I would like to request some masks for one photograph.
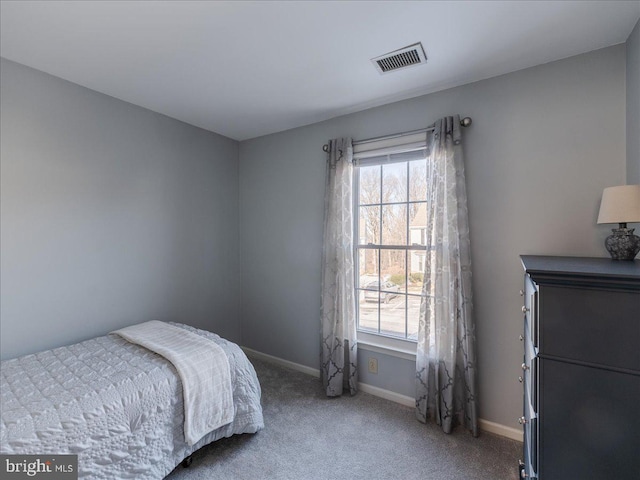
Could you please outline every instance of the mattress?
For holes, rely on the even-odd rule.
[[[254,368],[238,346],[212,333],[181,324],[172,324],[210,339],[224,350],[230,363],[235,415],[232,422],[212,431],[191,447],[185,442],[183,397],[181,381],[173,365],[161,356],[112,334],[85,341],[80,343],[0,362],[0,454],[78,454],[78,478],[105,479],[161,479],[173,470],[182,460],[201,447],[221,438],[244,433],[254,433],[264,427],[260,402],[261,390]]]

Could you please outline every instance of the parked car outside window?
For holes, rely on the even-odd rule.
[[[380,302],[389,303],[390,300],[398,295],[400,288],[399,286],[389,281],[382,281],[382,288],[379,287],[379,281],[374,281],[365,285],[364,298],[366,302]]]

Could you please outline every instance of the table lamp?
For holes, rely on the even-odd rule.
[[[633,260],[640,250],[640,237],[633,234],[635,229],[626,227],[628,222],[640,222],[640,185],[626,185],[605,188],[603,192],[597,224],[618,223],[620,227],[612,229],[613,234],[607,237],[605,241],[605,247],[614,260]]]

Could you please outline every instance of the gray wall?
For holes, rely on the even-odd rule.
[[[626,113],[627,151],[627,184],[640,184],[640,22],[639,20],[626,43],[626,81],[627,109]]]
[[[474,118],[464,137],[475,288],[481,418],[516,428],[515,418],[521,414],[521,387],[516,380],[521,368],[522,344],[517,340],[522,328],[521,301],[522,271],[518,254],[607,256],[602,243],[609,230],[595,223],[603,187],[624,183],[626,170],[625,139],[625,45],[620,45],[421,97],[240,143],[240,221],[242,288],[242,338],[245,346],[317,369],[319,354],[320,277],[325,159],[321,147],[330,138],[345,136],[362,139],[425,127],[441,116],[456,113]],[[362,374],[367,383],[412,396],[413,364],[409,361],[389,358],[390,369],[383,354],[370,355],[379,358],[379,375]]]
[[[126,325],[152,319],[179,321],[206,328],[239,342],[238,142],[191,126],[3,59],[1,65],[1,193],[0,348],[3,359],[92,337]]]

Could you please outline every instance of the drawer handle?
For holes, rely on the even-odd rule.
[[[520,478],[525,479],[525,478],[529,478],[529,476],[526,472],[525,467],[526,469],[524,462],[523,463],[520,459],[519,462],[519,466]]]
[[[522,376],[519,376],[518,379],[519,383],[523,383],[523,379],[524,380]]]
[[[527,423],[526,417],[522,416],[518,418],[518,423],[521,425],[523,425]]]
[[[522,341],[524,340],[524,337],[521,333],[519,336],[519,340]]]
[[[529,366],[527,364],[523,363],[521,366],[522,370],[525,371],[529,370]]]
[[[522,290],[520,290],[519,293],[520,296],[524,296],[525,292]]]
[[[522,306],[522,311],[523,313],[527,313],[529,310],[530,309],[525,306]]]

